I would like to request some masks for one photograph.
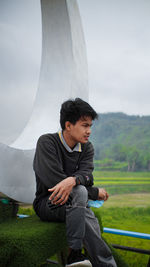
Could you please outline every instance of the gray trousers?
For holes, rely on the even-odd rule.
[[[101,235],[99,224],[97,219],[92,211],[87,207],[88,197],[88,193],[86,187],[81,185],[77,185],[79,186],[74,187],[70,195],[70,199],[65,205],[61,206],[56,206],[52,204],[48,199],[45,206],[46,207],[41,206],[42,209],[43,219],[49,221],[62,221],[66,222],[66,232],[67,236],[68,246],[73,249],[81,249],[83,245],[88,252],[93,267],[115,267],[117,266],[110,250],[106,243],[102,240]]]

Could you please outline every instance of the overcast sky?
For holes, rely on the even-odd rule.
[[[80,10],[83,23],[86,42],[89,67],[90,87],[90,100],[99,112],[120,111],[130,114],[144,114],[150,115],[150,106],[149,102],[150,94],[150,1],[148,0],[79,0]]]
[[[128,114],[143,115],[150,115],[150,32],[150,0],[78,0],[85,38],[89,71],[90,102],[97,112],[116,112],[120,111]],[[30,116],[38,84],[41,54],[41,25],[40,0],[0,0],[0,122],[1,126],[0,131],[0,141],[10,141],[16,138],[16,137],[24,127]],[[9,133],[11,131],[11,138]]]

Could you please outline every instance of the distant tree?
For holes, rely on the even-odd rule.
[[[140,156],[139,152],[135,147],[131,147],[129,151],[128,149],[127,159],[128,163],[128,171],[136,171],[138,169],[140,160]]]
[[[120,163],[128,162],[128,170],[132,171],[141,170],[146,170],[150,171],[150,152],[148,153],[150,150],[150,116],[131,116],[121,113],[106,113],[104,114],[99,114],[99,119],[94,122],[92,131],[91,140],[94,146],[95,150],[95,155],[94,159],[98,160],[111,159],[117,162],[122,162]]]
[[[150,152],[148,152],[143,156],[144,160],[144,164],[143,164],[145,168],[145,170],[150,171]]]
[[[113,144],[111,156],[114,160],[119,161],[121,162],[126,161],[128,148],[125,146],[121,144],[115,144],[114,146]]]

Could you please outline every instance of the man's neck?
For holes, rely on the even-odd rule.
[[[73,149],[77,143],[73,142],[75,141],[71,139],[70,136],[66,130],[65,129],[62,133],[65,141],[70,148]]]

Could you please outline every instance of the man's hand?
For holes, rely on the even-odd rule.
[[[105,189],[101,188],[99,188],[99,191],[98,200],[102,200],[106,201],[107,200],[109,196]]]
[[[50,192],[53,192],[49,198],[49,199],[52,203],[53,204],[57,205],[58,204],[62,205],[65,204],[68,199],[69,196],[71,192],[73,187],[76,185],[76,181],[75,181],[74,177],[69,177],[63,180],[55,186],[52,188],[47,190]]]

